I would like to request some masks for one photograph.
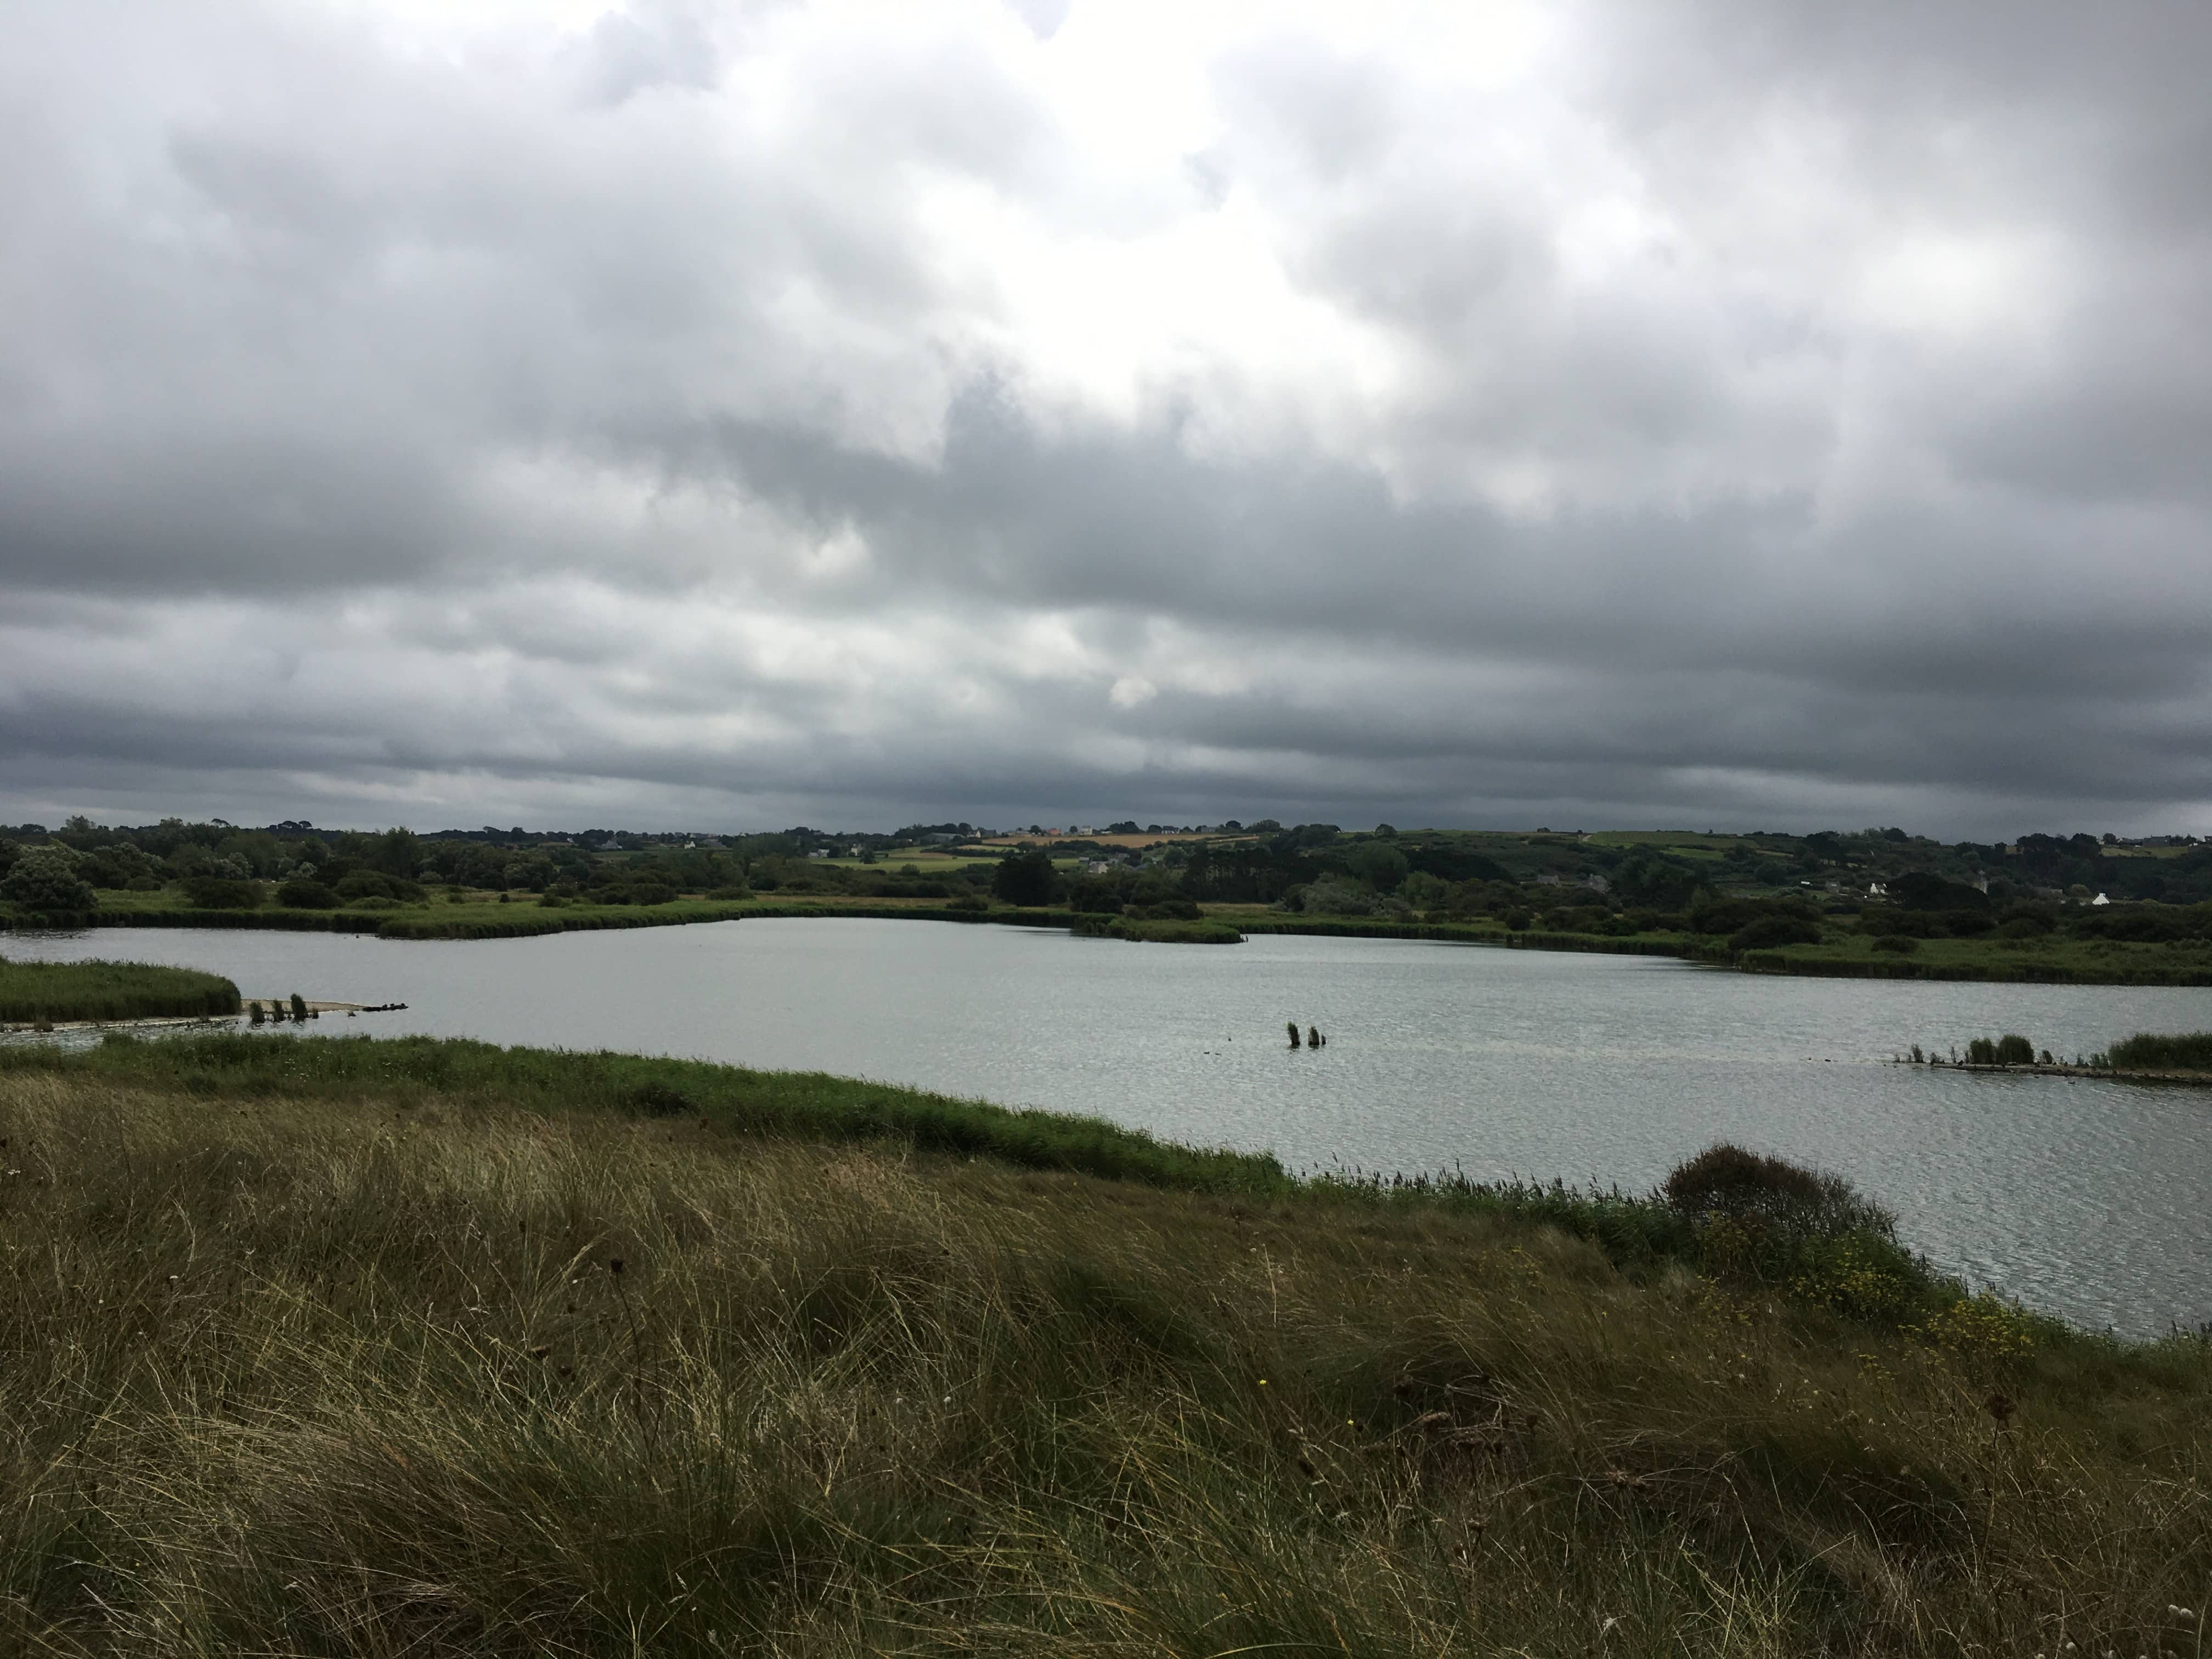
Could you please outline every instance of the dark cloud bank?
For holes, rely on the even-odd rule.
[[[1800,828],[1883,823],[1984,838],[2041,827],[2212,832],[2212,105],[2201,92],[2212,18],[2200,5],[1783,8],[1743,4],[1375,11],[1075,5],[471,8],[31,2],[0,19],[0,819],[220,813],[240,821],[763,824],[1115,817]]]

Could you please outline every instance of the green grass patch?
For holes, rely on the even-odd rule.
[[[168,1017],[216,1017],[237,1013],[240,995],[232,981],[189,969],[99,960],[63,963],[9,962],[0,958],[0,1021],[16,1023],[106,1021]]]

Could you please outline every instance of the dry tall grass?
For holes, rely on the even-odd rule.
[[[867,1146],[726,1137],[697,1121],[472,1104],[186,1095],[96,1075],[22,1072],[0,1087],[0,1651],[134,1655],[735,1654],[1413,1655],[2203,1654],[2212,1576],[2211,1366],[2202,1342],[2047,1344],[2023,1353],[2008,1330],[1876,1334],[1819,1311],[1736,1299],[1682,1269],[1632,1285],[1589,1246],[1508,1219],[1409,1204],[1253,1203]]]

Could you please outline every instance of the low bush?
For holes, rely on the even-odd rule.
[[[276,890],[277,903],[288,908],[318,910],[325,910],[337,908],[343,902],[335,890],[319,881],[306,878],[294,878],[283,882]]]
[[[1188,899],[1170,898],[1150,903],[1126,905],[1121,913],[1134,921],[1195,921],[1202,919],[1203,912],[1196,902]]]
[[[179,885],[188,902],[195,908],[205,909],[252,909],[261,905],[264,891],[258,882],[212,876],[186,877]]]
[[[1920,941],[1909,936],[1899,934],[1887,934],[1875,939],[1870,947],[1876,951],[1898,955],[1911,955],[1920,949]]]
[[[1722,1220],[1792,1244],[1813,1238],[1832,1238],[1852,1233],[1894,1243],[1895,1218],[1888,1211],[1859,1194],[1847,1180],[1728,1143],[1719,1143],[1674,1169],[1660,1189],[1668,1205],[1686,1217],[1706,1222]]]
[[[352,872],[337,881],[333,888],[340,899],[348,902],[369,898],[383,898],[397,902],[422,902],[426,894],[419,883],[404,878],[365,870]]]
[[[1822,938],[1818,923],[1810,917],[1791,914],[1772,914],[1755,919],[1733,934],[1728,943],[1732,951],[1766,950],[1792,945],[1818,945]]]

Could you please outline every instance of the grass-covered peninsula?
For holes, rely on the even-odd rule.
[[[2198,1337],[2130,1346],[2075,1332],[1943,1284],[1889,1238],[1881,1213],[1834,1183],[1719,1154],[1648,1199],[1430,1182],[1396,1188],[1297,1180],[1267,1159],[1173,1147],[1115,1128],[839,1079],[459,1043],[222,1038],[0,1054],[0,1650],[52,1654],[216,1655],[1474,1654],[1754,1656],[2202,1652],[2212,1571],[2212,1352]]]
[[[227,978],[190,969],[99,960],[66,963],[12,962],[0,957],[0,1024],[29,1024],[223,1016],[238,1013],[240,1005],[237,987]]]

